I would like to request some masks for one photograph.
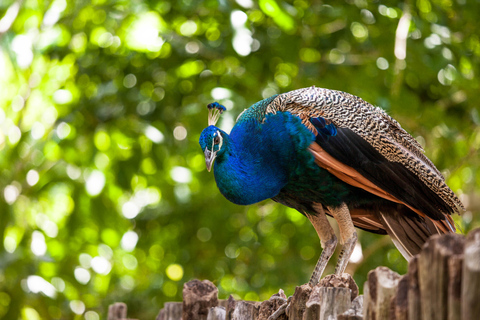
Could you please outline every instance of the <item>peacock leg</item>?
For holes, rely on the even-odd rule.
[[[305,214],[314,227],[320,239],[321,245],[323,249],[321,254],[310,279],[309,284],[312,287],[316,285],[324,271],[327,264],[334,251],[337,244],[337,240],[334,231],[329,223],[322,205],[320,204],[314,204],[313,207],[316,213],[314,214],[305,213]],[[267,320],[275,320],[284,314],[288,314],[288,309],[290,304],[291,296],[285,304],[281,305]]]
[[[357,239],[357,234],[347,205],[344,202],[342,205],[336,208],[330,207],[328,209],[337,222],[339,227],[340,236],[340,240],[342,244],[342,250],[340,253],[335,270],[335,275],[341,275],[344,271],[348,263],[350,257],[355,247]]]
[[[307,213],[306,215],[314,227],[320,239],[321,245],[323,249],[321,254],[315,267],[309,282],[309,285],[313,287],[319,282],[320,278],[324,271],[329,260],[333,254],[335,250],[337,243],[337,239],[335,235],[334,231],[329,223],[325,213],[321,204],[317,204],[313,206],[317,214],[315,215],[309,214]]]

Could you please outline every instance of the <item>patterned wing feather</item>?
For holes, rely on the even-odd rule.
[[[457,206],[465,210],[460,200],[446,184],[445,179],[430,160],[424,155],[424,151],[420,144],[400,126],[398,122],[389,116],[381,109],[376,107],[353,95],[343,92],[313,87],[309,87],[278,95],[266,106],[265,113],[275,113],[279,111],[287,111],[301,118],[303,123],[313,132],[318,133],[310,121],[311,118],[323,117],[327,122],[332,123],[339,128],[347,128],[363,139],[389,161],[400,164],[414,174],[421,182],[435,193],[446,205],[450,210],[444,214],[458,212]]]

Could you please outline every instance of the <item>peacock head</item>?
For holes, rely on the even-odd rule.
[[[201,147],[205,154],[205,158],[207,169],[210,172],[215,159],[216,158],[224,153],[226,147],[226,143],[223,143],[228,139],[228,135],[223,131],[216,127],[215,125],[218,120],[220,116],[226,109],[224,106],[216,102],[215,102],[208,105],[207,108],[209,109],[208,122],[209,126],[202,131],[199,142]]]

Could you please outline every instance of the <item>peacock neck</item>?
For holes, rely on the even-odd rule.
[[[225,152],[215,160],[214,169],[215,180],[220,191],[227,199],[234,203],[242,205],[249,205],[276,196],[286,184],[288,180],[288,169],[279,164],[286,162],[280,161],[274,161],[272,153],[266,154],[265,149],[261,148],[253,148],[247,149],[240,143],[229,137]]]
[[[216,181],[221,193],[229,200],[237,204],[248,205],[276,196],[287,184],[290,179],[297,175],[302,174],[304,167],[315,166],[313,157],[307,148],[314,139],[314,135],[302,124],[300,119],[286,112],[277,112],[276,114],[266,115],[263,123],[253,116],[243,117],[237,122],[230,135],[225,138],[222,152],[218,154],[214,166],[214,172]]]

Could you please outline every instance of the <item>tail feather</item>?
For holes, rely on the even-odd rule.
[[[433,221],[427,217],[423,218],[418,216],[418,218],[401,214],[393,215],[380,212],[379,217],[385,229],[391,238],[397,248],[408,261],[414,255],[420,252],[423,245],[429,237],[435,234],[442,234],[448,232],[441,229],[437,226],[438,221]]]

